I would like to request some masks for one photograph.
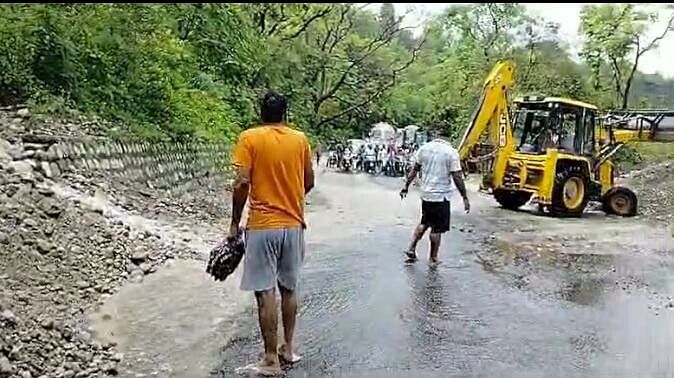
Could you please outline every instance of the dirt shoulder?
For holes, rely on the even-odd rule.
[[[637,195],[639,203],[639,218],[649,222],[664,224],[672,224],[674,221],[674,164],[671,162],[665,162],[637,170],[631,172],[621,179],[622,183],[632,189]]]

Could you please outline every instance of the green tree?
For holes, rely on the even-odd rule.
[[[645,53],[657,47],[660,41],[667,35],[674,25],[674,15],[670,16],[664,29],[661,33],[651,40],[646,39],[647,26],[658,19],[658,13],[654,11],[650,12],[639,10],[632,4],[604,4],[600,5],[585,6],[581,12],[581,18],[580,31],[584,39],[582,56],[592,70],[594,90],[600,90],[609,86],[601,83],[609,82],[615,97],[614,104],[624,109],[628,107],[632,85],[640,60]]]
[[[446,128],[459,135],[473,112],[484,77],[498,59],[512,59],[518,68],[513,94],[544,94],[584,99],[604,107],[633,101],[645,106],[673,106],[674,81],[638,71],[641,56],[654,48],[670,29],[672,19],[663,33],[650,41],[644,38],[645,24],[656,16],[630,5],[606,5],[584,8],[581,31],[586,41],[582,64],[573,61],[556,25],[531,16],[522,5],[489,3],[454,5],[424,23],[421,35],[415,36],[411,27],[404,27],[391,2],[371,13],[365,5],[339,3],[323,4],[268,3],[252,4],[196,4],[10,4],[0,9],[0,104],[29,102],[46,110],[73,108],[120,122],[119,132],[152,138],[232,140],[241,128],[257,122],[259,97],[271,88],[289,97],[291,121],[313,136],[361,136],[374,122],[385,121],[401,126],[409,124]]]

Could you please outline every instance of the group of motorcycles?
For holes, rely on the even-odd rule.
[[[331,148],[328,152],[328,159],[326,165],[329,168],[337,169],[343,172],[362,172],[375,175],[384,175],[394,177],[400,177],[405,175],[412,163],[414,147],[397,147],[381,145],[383,146],[361,148],[354,152],[349,148]]]

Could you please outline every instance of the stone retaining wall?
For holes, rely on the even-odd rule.
[[[152,189],[179,189],[196,179],[207,178],[226,178],[229,174],[229,146],[222,144],[190,143],[150,143],[142,141],[117,141],[105,138],[77,138],[27,134],[20,136],[23,148],[14,152],[13,159],[33,159],[38,165],[38,169],[44,176],[55,179],[66,173],[78,173],[95,176],[109,180],[121,180],[125,182],[143,183]]]

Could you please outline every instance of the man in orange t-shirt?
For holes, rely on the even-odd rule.
[[[284,98],[274,93],[268,93],[263,99],[261,108],[262,124],[241,133],[233,152],[233,164],[239,169],[233,191],[233,209],[230,236],[236,236],[241,232],[240,223],[245,203],[249,199],[249,216],[245,231],[245,243],[246,247],[241,289],[255,292],[258,305],[260,326],[266,353],[261,361],[243,368],[264,375],[274,375],[281,372],[279,358],[288,364],[298,361],[300,357],[294,353],[293,339],[297,307],[296,288],[305,251],[304,234],[304,197],[314,186],[311,148],[304,133],[286,126],[287,103]],[[282,299],[282,315],[285,343],[279,347],[277,343],[277,312],[275,291],[278,286]]]

